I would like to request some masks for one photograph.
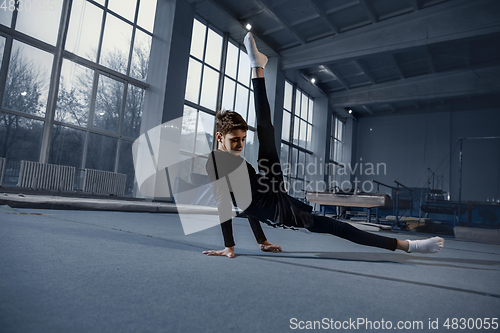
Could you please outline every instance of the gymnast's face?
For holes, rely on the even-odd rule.
[[[241,129],[236,129],[223,135],[219,132],[216,133],[216,137],[218,142],[218,147],[219,149],[230,153],[234,155],[239,156],[243,148],[246,138],[246,131]]]

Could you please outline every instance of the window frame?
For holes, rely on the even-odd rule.
[[[5,89],[0,89],[0,113],[22,117],[30,121],[42,121],[44,126],[41,153],[38,158],[41,162],[48,163],[50,156],[49,152],[53,143],[52,132],[54,126],[60,126],[73,130],[80,130],[85,132],[85,142],[83,146],[83,154],[80,169],[85,169],[88,151],[88,143],[90,135],[101,135],[118,140],[114,158],[114,172],[119,172],[120,167],[119,163],[122,143],[131,145],[136,140],[128,135],[123,135],[123,129],[128,93],[132,85],[136,89],[142,89],[142,104],[144,100],[144,95],[149,86],[147,79],[141,80],[131,76],[133,57],[137,31],[139,31],[153,39],[154,31],[150,31],[138,24],[139,12],[141,8],[141,0],[137,0],[134,12],[134,19],[131,21],[108,8],[107,0],[104,5],[92,0],[85,0],[87,5],[91,4],[103,10],[102,14],[96,62],[86,59],[65,49],[65,41],[67,37],[71,20],[72,7],[69,1],[63,2],[59,19],[56,44],[52,45],[36,38],[16,30],[19,3],[16,3],[16,9],[12,13],[9,26],[0,24],[0,36],[5,37],[5,42],[0,74],[0,82],[5,84],[12,54],[12,46],[15,40],[53,55],[49,85],[47,103],[45,107],[45,115],[41,116],[4,108],[3,104]],[[87,126],[80,126],[55,119],[60,87],[63,64],[64,60],[85,67],[93,72],[90,101],[90,108],[88,112]],[[126,73],[122,73],[107,67],[99,63],[102,49],[104,30],[106,26],[106,19],[108,15],[112,15],[117,19],[130,25],[132,29],[129,46]],[[100,74],[124,84],[119,112],[118,127],[117,133],[93,127],[93,114],[96,102],[96,92]],[[143,103],[140,107],[141,119]]]

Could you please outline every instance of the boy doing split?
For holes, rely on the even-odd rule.
[[[403,241],[366,232],[338,220],[311,214],[311,207],[288,195],[283,187],[284,179],[274,140],[274,132],[264,79],[264,68],[267,63],[267,57],[258,51],[252,33],[247,33],[244,42],[252,67],[252,82],[254,89],[255,108],[257,121],[257,134],[259,142],[258,160],[260,173],[256,173],[255,169],[240,156],[246,139],[247,125],[243,118],[234,111],[218,112],[216,119],[218,149],[210,154],[206,167],[213,189],[217,204],[225,246],[223,250],[203,251],[206,255],[234,257],[234,242],[232,226],[232,204],[243,209],[248,218],[255,237],[263,251],[281,251],[281,247],[268,243],[259,222],[273,222],[278,225],[292,227],[305,228],[312,232],[327,233],[364,245],[387,249],[393,251],[397,249],[409,252],[432,253],[437,252],[443,247],[444,239],[437,237],[414,241]]]

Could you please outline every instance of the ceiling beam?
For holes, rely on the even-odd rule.
[[[397,112],[397,109],[393,106],[395,105],[389,104],[387,104],[387,105],[392,112],[395,113]]]
[[[390,58],[394,65],[394,67],[398,73],[400,79],[404,79],[405,77],[402,71],[394,54],[390,54]]]
[[[262,35],[268,35],[274,33],[278,31],[284,30],[285,28],[281,26],[278,26],[271,28],[262,32]],[[297,44],[298,43],[294,43],[295,47]]]
[[[444,99],[489,94],[500,94],[500,66],[483,68],[477,68],[465,71],[458,71],[439,73],[416,77],[403,80],[379,84],[364,88],[359,88],[330,94],[329,100],[331,106],[340,107],[352,107],[375,103],[388,104],[396,102],[427,102],[431,100],[439,101]]]
[[[422,114],[426,113],[449,112],[464,111],[477,110],[475,111],[500,107],[500,103],[499,99],[494,96],[486,96],[479,99],[473,99],[470,101],[452,101],[451,103],[443,104],[438,104],[428,105],[418,110],[411,106],[398,109],[398,114]],[[394,114],[388,110],[377,111],[377,116],[392,115]],[[368,115],[360,114],[359,117],[368,117]]]
[[[467,0],[454,0],[388,20],[333,36],[310,42],[304,45],[296,46],[280,52],[282,59],[282,68],[286,70],[310,67],[316,65],[338,61],[357,59],[374,54],[393,53],[413,47],[424,46],[435,43],[475,37],[500,32],[500,21],[497,16],[500,9],[500,1],[496,0],[473,1]]]
[[[311,85],[315,87],[321,93],[325,96],[329,96],[328,95],[324,89],[320,86],[317,84],[320,83],[316,81],[316,83],[312,83],[311,80],[313,76],[311,75],[309,75],[299,70],[299,75],[307,82]]]
[[[428,46],[427,48],[427,55],[428,59],[429,73],[436,73],[435,63],[433,55]]]
[[[472,62],[471,55],[471,48],[470,41],[466,41],[464,47],[464,52],[465,64],[467,68],[470,68],[471,66],[471,60]]]
[[[240,17],[239,16],[239,20],[245,20],[249,18],[253,17],[263,12],[263,9],[261,8],[259,8],[252,11],[246,13]]]
[[[272,7],[268,1],[269,0],[253,0],[258,4],[275,20],[281,25],[287,29],[301,44],[306,44],[306,39],[302,36],[300,34],[297,30],[285,21],[282,16],[273,11]]]
[[[332,68],[332,66],[326,65],[324,65],[324,66],[328,73],[334,77],[344,88],[348,90],[349,88],[349,86],[345,80],[338,75],[337,71]]]
[[[345,118],[353,118],[355,121],[356,119],[353,114],[354,113],[350,113],[344,108],[332,108],[333,111],[338,115]]]
[[[372,84],[376,84],[376,81],[373,76],[364,64],[363,64],[361,60],[354,60],[354,62],[360,69],[368,78]]]
[[[366,105],[362,105],[362,108],[368,113],[373,116],[374,115],[374,111],[368,106]]]
[[[321,18],[329,27],[334,33],[339,34],[340,30],[334,21],[327,16],[325,11],[324,9],[318,0],[309,0],[310,3],[312,7]]]
[[[367,1],[369,0],[360,0],[360,4],[363,8],[365,12],[369,18],[373,25],[374,24],[378,22],[378,16],[375,10],[370,2]]]
[[[354,6],[359,4],[359,0],[355,0],[341,4],[338,6],[330,9],[326,11],[326,14],[331,14]]]

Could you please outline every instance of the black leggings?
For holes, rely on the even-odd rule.
[[[314,226],[306,228],[310,231],[317,233],[328,233],[353,242],[358,244],[381,248],[393,251],[397,249],[397,239],[383,236],[367,232],[356,228],[350,224],[326,217],[314,215]]]
[[[252,80],[254,91],[254,100],[257,122],[257,134],[259,142],[258,158],[259,164],[259,171],[267,171],[267,177],[273,177],[282,184],[283,180],[283,175],[275,141],[275,130],[272,124],[270,108],[267,97],[265,82],[263,78],[256,78]]]

